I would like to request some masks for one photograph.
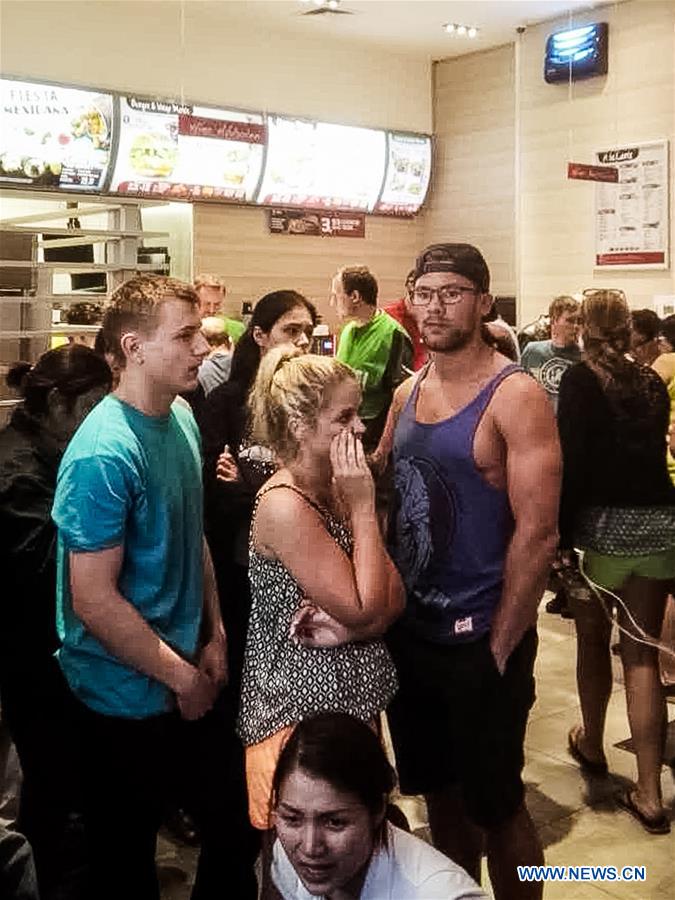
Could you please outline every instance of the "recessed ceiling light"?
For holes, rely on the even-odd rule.
[[[327,0],[327,6],[332,9],[337,9],[339,5],[339,0]]]
[[[478,34],[478,29],[474,26],[468,26],[463,24],[451,23],[447,23],[442,26],[445,31],[449,34],[454,34],[463,37],[475,38]]]

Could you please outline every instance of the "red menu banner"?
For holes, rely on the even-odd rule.
[[[263,125],[243,122],[235,122],[191,115],[181,114],[178,119],[178,134],[184,136],[207,137],[231,141],[238,141],[253,145],[258,144],[263,145],[266,141],[267,128]]]
[[[580,163],[568,162],[568,179],[612,183],[617,183],[619,179],[619,175],[618,168],[610,166],[605,166],[582,164]]]
[[[274,234],[284,234],[329,237],[346,237],[365,238],[365,213],[339,213],[323,214],[301,209],[277,209],[270,210],[269,223],[270,232]]]

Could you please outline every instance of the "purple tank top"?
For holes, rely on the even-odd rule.
[[[435,424],[425,424],[416,422],[416,404],[422,377],[417,382],[399,418],[394,441],[395,491],[395,514],[392,518],[391,551],[407,589],[407,606],[401,624],[428,641],[449,644],[476,640],[490,631],[494,611],[501,598],[505,557],[515,527],[507,492],[490,485],[476,467],[473,452],[474,437],[479,423],[497,388],[506,377],[523,370],[514,364],[506,367],[489,382],[468,405],[449,418]]]

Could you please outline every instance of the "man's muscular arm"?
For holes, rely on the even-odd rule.
[[[558,543],[557,523],[562,463],[556,424],[551,406],[543,390],[526,376],[512,376],[503,385],[495,399],[494,414],[496,425],[505,442],[507,489],[515,521],[515,529],[506,557],[502,597],[495,614],[491,632],[491,649],[500,672],[504,671],[508,658],[527,630],[535,624],[538,604],[544,591],[548,574]]]

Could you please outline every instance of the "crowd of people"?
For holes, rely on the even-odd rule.
[[[616,616],[638,778],[616,801],[652,835],[671,830],[659,787],[666,717],[657,649],[675,576],[675,386],[675,322],[630,307],[619,290],[593,290],[552,300],[547,332],[538,325],[521,343],[494,310],[488,265],[477,247],[446,243],[424,248],[406,278],[404,298],[380,308],[377,279],[365,265],[340,268],[330,281],[330,301],[343,325],[335,357],[309,353],[318,316],[314,303],[293,289],[277,290],[260,298],[244,331],[223,317],[224,282],[207,276],[190,285],[162,276],[138,274],[115,291],[93,350],[70,344],[12,369],[10,379],[24,398],[0,436],[0,550],[4,580],[0,635],[0,701],[24,773],[16,829],[0,832],[0,894],[47,900],[159,900],[155,853],[158,830],[173,809],[191,817],[200,845],[193,900],[267,898],[398,900],[486,897],[480,882],[484,854],[496,900],[541,899],[542,883],[518,881],[517,867],[543,862],[542,843],[527,808],[522,776],[526,726],[535,695],[538,608],[553,571],[560,583],[553,609],[575,618],[581,721],[569,733],[569,752],[584,772],[602,778],[609,772],[602,739],[611,685],[612,614]],[[402,794],[424,795],[433,847],[413,836],[390,797],[396,782]],[[383,748],[383,715],[391,733],[395,771]]]

